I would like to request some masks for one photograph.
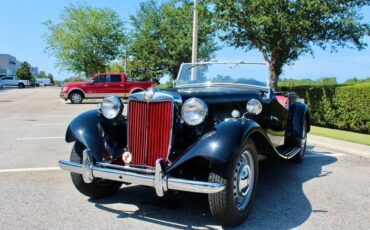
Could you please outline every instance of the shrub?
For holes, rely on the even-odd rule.
[[[304,98],[310,109],[310,116],[311,124],[325,127],[342,129],[366,133],[370,133],[370,84],[356,84],[352,85],[336,85],[314,86],[309,86],[285,87],[281,89],[296,92],[300,97]]]

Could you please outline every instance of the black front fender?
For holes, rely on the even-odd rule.
[[[228,119],[217,125],[212,131],[208,133],[197,142],[189,148],[178,158],[174,162],[168,169],[167,174],[178,168],[186,162],[196,157],[200,157],[205,159],[212,163],[218,164],[222,164],[228,161],[242,148],[245,141],[253,134],[258,133],[262,136],[266,137],[263,130],[255,121],[238,119]],[[267,138],[261,139],[265,145],[271,145]]]
[[[100,161],[102,160],[104,150],[107,150],[110,155],[114,155],[116,151],[122,148],[126,145],[126,123],[122,121],[112,121],[108,120],[101,116],[97,110],[92,110],[83,113],[76,117],[69,125],[66,134],[65,139],[68,143],[72,142],[77,141],[81,142],[85,147],[90,149],[93,156],[95,160]]]

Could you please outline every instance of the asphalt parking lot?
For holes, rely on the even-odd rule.
[[[155,229],[172,228],[181,229],[192,228],[209,229],[220,228],[212,218],[208,209],[207,197],[203,195],[183,193],[169,200],[158,200],[153,189],[135,185],[125,186],[113,197],[100,200],[89,199],[81,194],[73,187],[68,173],[57,168],[59,159],[68,159],[72,144],[65,143],[63,138],[68,124],[80,112],[96,108],[96,102],[89,102],[79,105],[73,105],[60,100],[58,96],[59,88],[45,87],[47,88],[0,89],[0,229]],[[248,219],[239,229],[370,229],[370,158],[335,152],[309,144],[306,160],[300,165],[290,163],[267,160],[260,163],[260,181],[254,207]]]

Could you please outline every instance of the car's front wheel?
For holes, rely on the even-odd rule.
[[[103,179],[98,178],[94,178],[91,183],[85,183],[83,179],[82,175],[73,173],[71,173],[72,182],[79,192],[89,197],[94,198],[102,198],[107,197],[112,195],[118,191],[122,184],[121,182],[114,181]],[[82,163],[82,153],[85,148],[80,142],[76,142],[71,152],[70,160],[71,162]]]
[[[208,198],[211,214],[221,225],[235,226],[241,224],[246,218],[252,207],[255,196],[258,180],[258,168],[257,153],[253,142],[249,140],[239,153],[229,162],[223,165],[212,165],[209,177],[209,182],[219,182],[225,185],[224,191],[214,194],[209,194]]]
[[[82,103],[83,99],[83,97],[82,93],[78,92],[72,92],[69,97],[70,100],[72,104],[78,104]]]

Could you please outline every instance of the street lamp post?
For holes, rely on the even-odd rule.
[[[192,63],[196,63],[197,62],[197,58],[198,40],[198,14],[197,12],[198,0],[194,0],[194,4],[193,21],[193,25],[192,44]],[[191,80],[196,80],[196,67],[193,67],[192,70],[191,76]]]

